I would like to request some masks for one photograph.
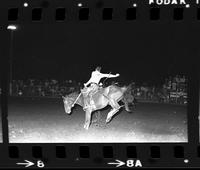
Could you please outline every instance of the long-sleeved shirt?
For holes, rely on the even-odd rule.
[[[99,84],[99,83],[102,77],[103,78],[107,78],[105,77],[110,78],[116,77],[119,75],[105,74],[101,73],[98,71],[93,71],[91,75],[91,77],[87,83],[85,83],[85,87],[86,86],[91,83],[94,83]]]

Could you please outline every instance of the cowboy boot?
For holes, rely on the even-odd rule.
[[[83,100],[84,104],[83,110],[84,110],[85,112],[88,107],[88,96],[86,94],[84,97],[84,102]]]
[[[85,98],[84,101],[84,105],[83,110],[85,111],[87,107],[86,100]]]
[[[92,95],[90,95],[90,105],[93,105],[92,100]]]
[[[84,104],[83,110],[86,111],[87,108],[88,110],[89,104],[88,99],[85,99]]]

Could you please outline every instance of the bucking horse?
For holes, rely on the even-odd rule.
[[[102,87],[95,93],[94,93],[92,97],[93,101],[93,104],[89,107],[85,109],[85,119],[84,128],[88,130],[89,127],[91,122],[91,116],[92,112],[105,108],[108,105],[112,106],[111,107],[111,109],[109,113],[107,114],[106,123],[110,122],[112,118],[120,109],[120,108],[124,106],[126,111],[128,112],[132,112],[131,111],[129,108],[129,101],[125,95],[128,89],[129,89],[128,86],[120,87],[116,85],[111,85],[109,86],[104,88]],[[64,104],[64,108],[66,113],[69,114],[71,113],[71,109],[73,108],[75,104],[80,105],[82,108],[84,105],[84,94],[81,92],[73,92],[68,95],[64,96],[62,96]],[[125,104],[121,106],[120,106],[118,102],[121,101]]]

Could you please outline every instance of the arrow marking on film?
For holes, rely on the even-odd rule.
[[[113,165],[118,165],[115,167],[121,167],[119,166],[125,165],[125,163],[119,160],[114,160],[117,162],[113,162],[107,163]]]
[[[27,165],[24,167],[29,167],[34,165],[34,163],[30,161],[26,160],[23,160],[26,162],[22,163],[15,163],[18,165]]]

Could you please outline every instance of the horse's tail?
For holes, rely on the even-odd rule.
[[[133,103],[131,104],[135,103],[135,98],[131,91],[132,91],[132,89],[130,85],[127,86],[123,87],[122,88],[123,92],[124,90],[123,95],[123,100],[129,103]]]

